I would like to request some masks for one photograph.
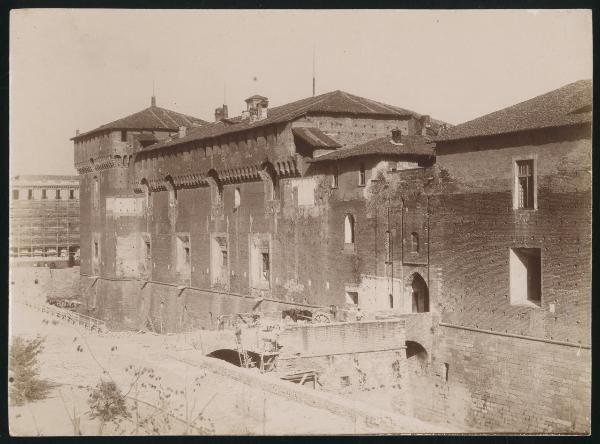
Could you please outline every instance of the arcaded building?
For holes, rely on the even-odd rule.
[[[73,264],[79,260],[80,234],[79,209],[79,176],[49,175],[19,175],[10,178],[10,206],[9,210],[10,232],[10,256],[16,260],[21,257],[20,262],[31,261],[35,258],[56,259],[63,259]]]

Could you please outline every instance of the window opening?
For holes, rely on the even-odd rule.
[[[533,159],[517,161],[517,209],[534,209],[534,166]]]

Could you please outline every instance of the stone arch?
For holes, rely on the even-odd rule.
[[[269,187],[268,189],[267,200],[280,200],[280,188],[278,176],[274,166],[270,161],[266,161],[262,163],[258,172],[261,178]]]
[[[413,373],[423,373],[427,366],[429,361],[429,357],[427,351],[423,345],[415,341],[407,340],[405,343],[406,347],[405,351],[406,355],[407,363],[409,370]]]
[[[355,220],[354,215],[350,213],[346,213],[344,219],[344,244],[355,244]]]
[[[206,175],[206,179],[211,189],[211,200],[214,205],[219,205],[222,203],[223,187],[222,182],[219,175],[215,169],[210,169]]]
[[[140,184],[144,192],[146,200],[146,207],[149,208],[152,206],[152,199],[150,185],[147,179],[145,177],[140,180]]]
[[[419,272],[415,272],[410,274],[406,282],[407,293],[411,295],[412,311],[414,313],[420,313],[429,312],[430,310],[429,290],[426,282]]]
[[[206,355],[206,356],[222,360],[239,367],[243,366],[240,360],[240,354],[237,350],[231,349],[218,349]],[[253,362],[256,367],[258,367],[260,363],[260,357],[259,353],[247,351],[249,359]]]
[[[164,179],[166,188],[169,193],[169,206],[175,206],[175,205],[177,201],[177,189],[174,183],[172,176],[170,174],[164,177]]]

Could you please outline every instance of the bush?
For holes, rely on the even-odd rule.
[[[46,398],[53,386],[50,382],[43,380],[38,377],[39,373],[38,364],[38,355],[42,352],[44,339],[38,336],[30,340],[17,336],[12,339],[9,356],[9,396],[12,404],[17,405],[21,405],[27,402]]]
[[[116,423],[123,419],[132,417],[127,408],[125,395],[120,391],[115,382],[111,381],[100,381],[94,389],[90,392],[88,402],[90,409],[89,415],[92,419],[96,418],[100,418],[100,434],[104,424],[111,421]]]

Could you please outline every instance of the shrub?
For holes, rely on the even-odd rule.
[[[44,338],[38,337],[28,340],[16,335],[12,340],[9,355],[9,395],[11,402],[15,405],[21,405],[27,402],[46,398],[53,385],[49,382],[38,377],[39,373],[38,364],[38,355],[42,352],[43,348]]]
[[[104,424],[111,421],[116,422],[126,418],[132,417],[127,408],[125,395],[120,391],[115,382],[111,381],[100,381],[95,388],[91,390],[88,400],[88,404],[90,408],[89,416],[93,419],[100,418],[100,433]]]

